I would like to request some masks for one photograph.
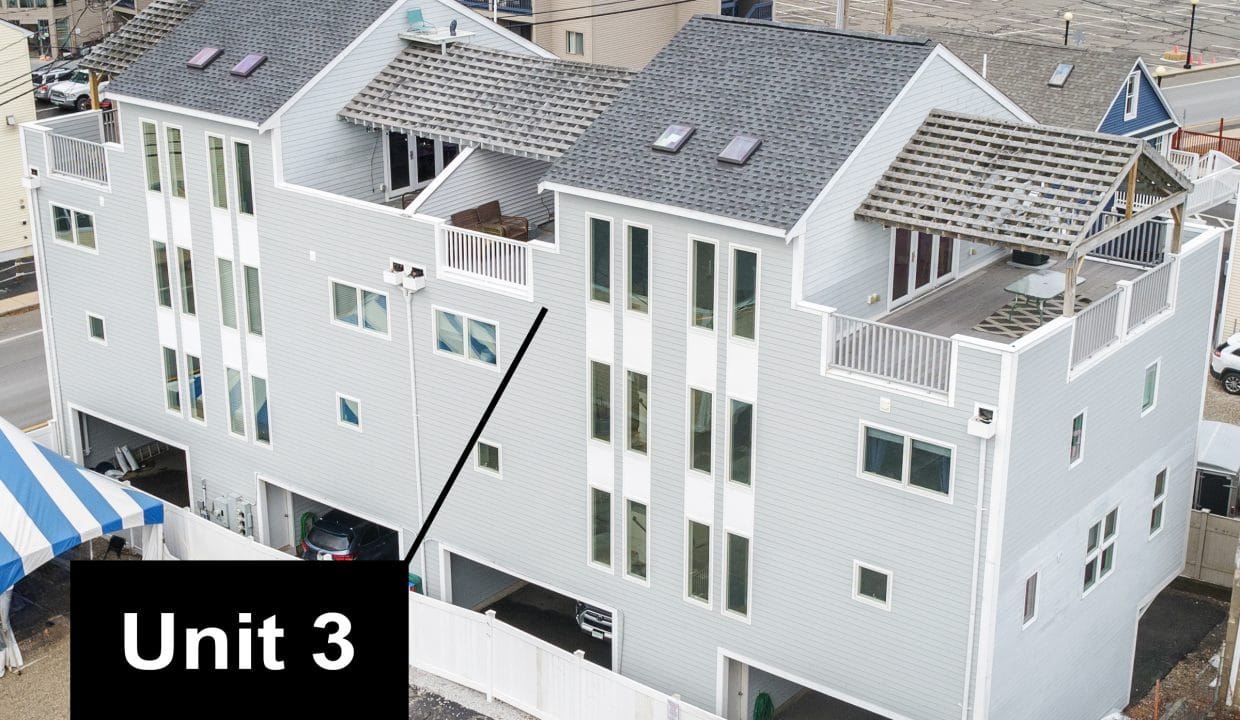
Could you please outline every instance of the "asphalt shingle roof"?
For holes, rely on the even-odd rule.
[[[709,213],[780,229],[791,229],[934,48],[933,41],[715,16],[698,16],[691,19],[546,175],[546,181]],[[724,163],[716,158],[733,137],[742,133],[762,139],[762,144],[744,166]],[[690,124],[697,129],[676,154],[654,150],[651,145],[670,124]]]
[[[184,0],[155,0],[118,30],[94,48],[93,52],[82,60],[81,67],[113,75],[119,75],[137,58],[154,46],[182,21],[200,7],[201,3]]]
[[[1139,58],[1136,54],[1050,45],[935,29],[929,34],[981,75],[984,64],[987,80],[1041,123],[1093,131],[1098,128]],[[1073,64],[1073,69],[1063,87],[1052,87],[1047,83],[1060,63]]]
[[[628,84],[633,73],[624,69],[538,57],[454,43],[443,48],[414,43],[397,57],[338,113],[342,119],[368,126],[399,130],[430,138],[480,147],[498,152],[548,160],[559,158]]]
[[[203,0],[202,6],[126,68],[125,72],[109,85],[109,93],[152,100],[257,123],[265,121],[395,2],[390,0]],[[248,78],[230,75],[230,69],[249,53],[264,53],[268,60]],[[186,62],[204,47],[220,47],[224,51],[209,67],[199,70],[188,68]]]

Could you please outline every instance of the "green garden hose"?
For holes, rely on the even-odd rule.
[[[309,526],[315,522],[318,518],[313,512],[307,511],[300,518],[300,535],[299,535],[297,547],[300,549],[309,531]]]

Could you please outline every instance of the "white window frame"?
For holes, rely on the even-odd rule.
[[[337,426],[347,428],[359,432],[363,431],[361,414],[360,399],[337,392],[335,394],[335,405],[333,409]],[[344,421],[341,410],[341,400],[347,400],[355,403],[357,408],[356,415],[358,422],[354,424]]]
[[[379,337],[387,340],[391,340],[391,298],[387,292],[361,285],[335,277],[328,277],[328,302],[329,320],[334,326],[344,327],[371,337]],[[366,328],[364,324],[364,303],[362,291],[384,296],[388,319],[388,331],[384,332]],[[353,325],[336,319],[334,287],[337,283],[354,289],[358,319]],[[242,312],[238,312],[238,323],[241,324]],[[261,286],[260,289],[260,311],[265,311],[261,303]],[[246,306],[243,296],[240,306]],[[248,321],[247,327],[241,330],[248,334]],[[244,279],[241,285],[244,291]],[[432,312],[432,328],[434,321]]]
[[[719,331],[720,319],[719,296],[718,287],[720,279],[719,252],[719,241],[706,237],[690,234],[688,238],[687,258],[688,272],[687,295],[688,327],[690,332],[694,332],[715,337]],[[708,329],[695,324],[696,301],[695,284],[696,280],[695,249],[698,242],[710,244],[713,248],[714,271],[712,281],[712,327]],[[730,314],[730,302],[727,310]]]
[[[1160,514],[1158,527],[1150,530],[1147,540],[1152,539],[1161,533],[1166,523],[1166,511],[1165,504],[1167,493],[1169,467],[1165,467],[1155,474],[1155,493],[1151,508],[1151,525],[1153,520],[1153,514],[1161,507],[1162,509]],[[1157,491],[1158,489],[1157,485],[1159,476],[1163,477],[1163,486],[1161,495]]]
[[[1086,596],[1114,572],[1116,555],[1113,549],[1118,537],[1118,514],[1119,506],[1116,505],[1103,514],[1101,518],[1089,526],[1086,531],[1087,549],[1085,559],[1081,565],[1082,573],[1085,567],[1091,564],[1095,564],[1095,572],[1094,579],[1091,584],[1082,590],[1082,597]],[[1107,517],[1112,513],[1116,514],[1115,532],[1108,538],[1105,534]],[[1088,546],[1090,531],[1097,525],[1099,539],[1097,547],[1091,551]],[[1109,570],[1103,571],[1102,562],[1103,554],[1108,548],[1112,548],[1112,565]]]
[[[587,516],[586,531],[587,538],[586,549],[587,566],[613,576],[616,572],[615,561],[615,540],[614,515],[616,494],[615,490],[587,483],[586,488],[587,492],[586,503]],[[604,565],[594,560],[594,508],[593,503],[595,490],[607,493],[608,497],[608,557],[610,564]]]
[[[722,582],[720,594],[721,606],[721,615],[750,624],[752,623],[753,605],[752,583],[754,565],[753,558],[753,539],[752,534],[729,530],[725,528],[723,532],[722,549],[723,556],[721,560],[723,571]],[[730,552],[728,542],[728,535],[745,538],[748,542],[746,589],[746,607],[747,611],[744,615],[731,610],[728,606]]]
[[[758,248],[740,244],[729,244],[728,291],[728,335],[729,341],[751,345],[757,347],[760,336],[760,320],[762,255]],[[754,335],[752,339],[737,335],[735,331],[736,287],[736,258],[738,251],[755,254],[754,309]]]
[[[217,295],[217,308],[220,319],[220,327],[227,331],[240,332],[241,316],[238,306],[238,299],[236,290],[237,282],[236,272],[237,264],[233,258],[215,255],[215,278],[218,290]],[[233,318],[234,326],[227,325],[224,321],[224,306],[225,292],[231,297],[233,308]],[[231,285],[226,288],[221,281],[221,262],[230,263]]]
[[[683,599],[691,604],[708,609],[712,609],[715,596],[713,585],[713,533],[714,529],[711,523],[687,515],[684,519],[684,574],[682,586]],[[706,527],[708,532],[706,576],[707,594],[706,600],[693,596],[690,591],[693,570],[692,555],[693,551],[691,525],[696,524]]]
[[[725,475],[726,481],[730,487],[739,488],[752,492],[756,479],[756,449],[757,427],[757,402],[729,396],[725,398],[726,415],[725,434],[726,438],[725,457]],[[732,405],[734,401],[749,404],[751,415],[749,445],[749,483],[740,483],[732,479],[734,437],[732,417]]]
[[[583,31],[571,30],[566,30],[565,54],[569,55],[584,56],[585,52],[585,34]],[[578,39],[577,47],[576,51],[572,50],[574,45],[572,41],[575,35]]]
[[[240,217],[257,218],[257,199],[256,184],[254,180],[254,170],[256,165],[253,145],[250,141],[233,138],[228,147],[229,151],[226,165],[231,165],[232,176],[234,180],[230,207],[230,211]],[[245,145],[248,149],[249,162],[250,196],[251,212],[242,212],[240,198],[241,187],[240,175],[237,169],[237,145]]]
[[[1124,91],[1124,120],[1127,121],[1133,120],[1138,115],[1138,109],[1140,93],[1140,69],[1134,69],[1129,75],[1126,81]]]
[[[106,320],[104,316],[86,310],[88,335],[88,339],[93,342],[106,346],[108,345],[107,341]],[[97,337],[93,335],[91,324],[92,319],[99,320],[103,337]]]
[[[211,211],[230,212],[234,207],[236,199],[232,195],[232,189],[229,181],[232,168],[230,167],[229,154],[230,143],[224,135],[210,132],[204,132],[204,146],[207,169],[207,175],[209,195],[209,207]],[[212,163],[210,142],[213,137],[221,142],[221,150],[224,156],[223,168],[224,180],[223,187],[225,206],[221,208],[215,205],[214,186],[214,168]]]
[[[945,503],[952,504],[957,483],[956,479],[957,445],[923,435],[911,433],[888,426],[861,420],[859,426],[856,473],[859,478],[878,483],[887,487],[895,487]],[[911,484],[911,459],[912,443],[914,439],[949,450],[951,454],[949,466],[949,489],[946,494],[924,488]],[[902,477],[898,480],[866,471],[865,466],[866,432],[867,427],[900,436],[904,438],[901,473]]]
[[[185,379],[185,396],[189,401],[185,403],[186,417],[192,421],[203,425],[207,424],[206,416],[207,392],[203,379],[205,375],[204,363],[201,355],[193,355],[188,352],[182,352],[181,355],[185,364],[184,368],[186,372]],[[193,375],[189,368],[191,358],[196,359],[198,366],[200,391],[198,396],[202,402],[202,418],[195,417],[194,402],[195,397],[193,385]]]
[[[711,390],[707,390],[689,385],[687,389],[685,404],[686,410],[686,454],[685,458],[687,472],[713,478],[718,465],[715,461],[715,453],[718,448],[715,439],[717,431],[718,415],[715,408],[716,400],[716,393]],[[710,471],[705,471],[694,467],[694,452],[693,439],[694,413],[693,394],[695,390],[709,395],[711,412],[710,445]]]
[[[588,442],[596,443],[602,446],[611,446],[615,438],[616,426],[614,419],[614,393],[615,365],[607,361],[593,358],[586,358],[586,377],[587,393],[586,436]],[[602,365],[608,368],[608,392],[607,396],[608,404],[608,439],[597,438],[594,433],[594,397],[593,366],[596,364]],[[627,414],[624,421],[627,423]]]
[[[267,377],[250,373],[246,373],[245,377],[248,378],[248,386],[244,389],[248,391],[249,403],[248,426],[253,428],[252,443],[259,447],[271,449],[273,445],[272,437],[274,436],[271,414],[271,397],[270,382]],[[267,428],[268,440],[259,440],[258,429],[258,406],[254,394],[254,379],[260,379],[264,384],[265,396],[267,407]]]
[[[150,119],[139,117],[139,145],[143,152],[143,173],[144,193],[162,195],[167,191],[167,178],[163,177],[164,169],[164,158],[166,154],[161,135],[159,123]],[[159,179],[160,189],[156,191],[150,189],[150,180],[147,162],[145,142],[145,125],[151,125],[154,129],[157,155],[156,156],[158,171],[160,175]]]
[[[456,360],[477,367],[485,368],[498,373],[501,368],[501,333],[499,323],[486,318],[436,305],[432,305],[430,314],[432,349],[435,355]],[[495,349],[496,361],[493,365],[470,357],[469,344],[469,324],[471,320],[491,325],[496,330]],[[461,318],[462,322],[463,347],[460,355],[439,349],[438,330],[436,319],[439,312],[451,314]]]
[[[626,368],[624,372],[624,421],[623,425],[624,437],[624,451],[638,456],[649,457],[651,441],[651,390],[650,373]],[[630,373],[640,375],[646,379],[645,443],[647,447],[643,450],[636,450],[631,447],[632,437],[630,427],[632,408],[632,396],[629,377]]]
[[[181,358],[182,354],[176,347],[171,347],[160,343],[160,357],[161,375],[163,379],[161,386],[162,402],[165,412],[171,415],[183,418],[188,414],[184,381],[181,371]],[[177,378],[177,408],[168,407],[167,370],[166,351],[171,351],[173,356],[173,364]]]
[[[1087,409],[1082,409],[1081,411],[1073,415],[1070,427],[1070,440],[1069,469],[1076,467],[1081,463],[1084,457],[1084,445],[1085,433],[1088,426]],[[1080,443],[1077,449],[1077,454],[1076,459],[1072,458],[1073,439],[1072,434],[1077,416],[1081,418],[1081,428]]]
[[[1022,607],[1022,630],[1028,627],[1036,621],[1038,615],[1039,599],[1038,589],[1039,581],[1039,572],[1034,572],[1025,579]],[[1026,614],[1029,603],[1029,585],[1032,580],[1033,586],[1033,608],[1031,613]]]
[[[241,267],[242,273],[239,279],[242,291],[240,304],[244,310],[245,329],[238,327],[238,331],[242,331],[247,335],[261,338],[266,335],[266,317],[261,266],[257,264],[249,264],[242,262]],[[249,302],[249,287],[247,269],[253,269],[256,275],[258,291],[258,308],[259,332],[255,333],[251,327],[251,310]],[[241,325],[242,313],[238,312],[238,325]],[[359,303],[359,330],[361,327],[360,313],[362,309]],[[390,332],[390,311],[388,327]],[[375,331],[366,331],[379,334]]]
[[[636,317],[650,318],[653,305],[652,281],[653,271],[651,260],[653,256],[653,229],[650,225],[624,220],[622,224],[622,240],[624,244],[623,253],[624,312],[629,313]],[[646,311],[635,310],[631,309],[632,289],[631,277],[632,271],[632,253],[630,232],[634,228],[643,229],[647,232],[646,275]]]
[[[651,532],[652,528],[651,517],[651,502],[647,499],[639,499],[631,497],[624,497],[622,531],[623,560],[622,575],[625,579],[637,584],[650,587],[651,565]],[[645,507],[646,530],[645,535],[645,577],[635,575],[630,572],[629,518],[629,507],[630,503],[638,503]]]
[[[503,461],[502,446],[498,443],[493,442],[481,437],[476,444],[473,453],[475,470],[496,478],[502,478],[503,466]],[[480,456],[480,445],[484,445],[495,448],[499,470],[489,468],[481,464]]]
[[[613,306],[616,298],[616,235],[615,231],[616,225],[614,218],[594,213],[586,212],[584,216],[584,236],[586,243],[586,297],[588,303],[609,307]],[[608,222],[608,301],[604,301],[594,298],[593,287],[594,254],[592,229],[593,219]],[[627,304],[627,289],[623,294],[624,300]],[[622,282],[627,283],[627,278],[622,278]]]
[[[76,207],[57,202],[49,202],[49,210],[51,237],[54,243],[64,246],[75,248],[81,251],[97,255],[99,254],[99,233],[95,213],[77,209]],[[65,241],[57,237],[55,225],[55,208],[67,210],[70,214],[72,241]],[[94,233],[94,247],[83,246],[79,239],[79,234],[77,218],[77,213],[90,216],[92,229]]]
[[[249,416],[247,412],[246,395],[246,375],[238,368],[234,368],[224,365],[224,385],[226,405],[228,409],[228,427],[230,436],[247,441],[249,433]],[[239,434],[233,427],[233,409],[229,375],[230,371],[237,373],[239,379],[240,407],[243,429]]]
[[[853,599],[865,604],[890,612],[892,608],[894,577],[894,572],[873,564],[854,559],[853,563],[852,586],[852,595]],[[862,568],[884,575],[887,579],[886,586],[886,602],[880,601],[875,598],[860,593],[860,583],[861,577],[860,572]]]
[[[167,194],[170,200],[182,203],[188,203],[190,185],[187,158],[187,147],[186,134],[182,126],[164,122],[160,128],[166,156],[163,160],[167,174],[168,190]],[[178,197],[173,190],[173,178],[172,157],[168,134],[169,130],[176,130],[179,134],[181,150],[182,180],[185,188],[183,197]]]
[[[1146,367],[1142,375],[1142,401],[1141,418],[1153,411],[1157,406],[1159,388],[1161,377],[1161,357]],[[1154,386],[1152,396],[1148,407],[1144,405],[1145,401],[1145,387],[1146,379],[1151,369],[1153,369],[1154,375]]]

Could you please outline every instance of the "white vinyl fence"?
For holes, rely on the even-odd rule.
[[[409,663],[415,667],[476,690],[544,720],[632,720],[636,718],[680,718],[684,720],[723,720],[718,716],[633,681],[585,660],[582,652],[568,652],[495,619],[494,613],[480,614],[418,594],[410,593],[409,620]]]

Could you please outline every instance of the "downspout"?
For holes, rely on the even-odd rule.
[[[962,703],[962,720],[967,720],[969,715],[973,657],[976,621],[978,604],[978,592],[981,556],[981,534],[983,522],[986,478],[986,459],[989,442],[988,438],[980,438],[978,461],[978,485],[975,518],[974,548],[972,566],[972,577],[970,589],[970,606]]]
[[[419,532],[424,521],[421,473],[420,422],[418,411],[415,351],[413,323],[413,291],[404,288],[407,313],[408,346],[410,369],[410,397],[413,428],[412,436],[414,447],[414,460],[413,465],[415,489],[417,504],[417,525]],[[426,569],[426,549],[422,550],[419,561],[419,575],[422,579],[422,588],[425,593],[428,580]]]
[[[54,427],[58,446],[56,450],[62,454],[69,448],[67,429],[58,420],[62,406],[62,397],[57,360],[55,353],[54,333],[50,311],[50,285],[47,281],[41,215],[36,184],[42,177],[30,175],[26,143],[28,129],[23,127],[20,131],[22,157],[29,215],[31,219],[32,237],[32,247],[34,251],[37,287],[39,295],[39,310],[43,333],[43,342],[51,403],[51,415],[50,422]],[[48,137],[46,132],[40,132],[42,141],[45,145]]]

